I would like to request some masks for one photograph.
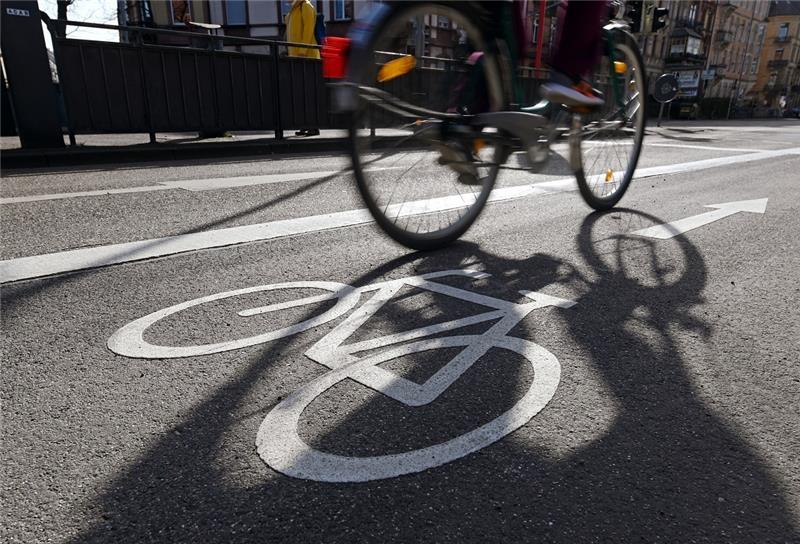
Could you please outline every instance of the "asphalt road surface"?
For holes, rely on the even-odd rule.
[[[593,215],[571,185],[525,192],[491,204],[463,239],[446,250],[416,254],[396,245],[367,220],[342,156],[295,156],[264,160],[4,172],[0,204],[2,305],[2,523],[5,542],[675,542],[798,543],[800,533],[800,123],[788,121],[650,129],[637,178],[617,210]],[[499,187],[523,187],[546,178],[505,171]],[[667,223],[669,237],[653,237],[651,228]]]

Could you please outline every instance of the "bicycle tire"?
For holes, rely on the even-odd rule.
[[[426,190],[433,195],[384,203],[377,189],[378,184],[366,166],[375,163],[368,158],[376,149],[381,151],[380,157],[388,157],[394,149],[382,150],[380,138],[365,137],[362,128],[371,116],[387,114],[382,110],[378,113],[362,99],[358,110],[352,115],[349,129],[353,170],[357,187],[368,209],[380,228],[398,243],[415,250],[432,250],[447,246],[465,233],[478,217],[488,199],[499,171],[499,159],[505,151],[493,145],[491,161],[494,165],[486,168],[476,180],[480,182],[478,190],[472,190],[472,194],[461,194],[460,177],[449,167],[435,169],[437,174],[428,176],[435,181]],[[448,17],[449,24],[463,29],[476,48],[483,51],[482,67],[491,110],[501,109],[505,102],[501,71],[493,44],[481,30],[478,17],[468,8],[456,10],[454,6],[446,2],[414,2],[395,5],[392,12],[379,24],[368,40],[366,47],[371,56],[368,69],[362,67],[359,85],[374,86],[379,54],[386,54],[387,45],[394,37],[393,32],[407,24],[410,18],[431,14]],[[390,200],[401,185],[405,186],[404,190],[413,194],[412,184],[399,179],[392,189]],[[429,231],[412,224],[411,218],[418,218],[434,225]],[[419,147],[434,159],[440,155],[428,145]],[[447,190],[448,183],[455,188],[455,195],[443,196],[436,192]],[[403,148],[395,147],[396,155],[414,148],[406,144]],[[426,100],[424,106],[428,108],[436,107],[432,100]],[[451,223],[447,216],[443,222],[441,216],[457,214]],[[415,133],[407,138],[413,143],[417,137]],[[438,228],[435,222],[438,211]]]
[[[635,39],[629,33],[615,28],[611,33],[611,41],[614,45],[615,51],[622,54],[628,69],[625,75],[625,88],[630,87],[632,74],[638,94],[638,106],[633,123],[634,134],[632,148],[626,152],[627,163],[623,164],[618,152],[621,147],[614,143],[607,146],[614,149],[615,157],[599,162],[600,154],[593,160],[587,151],[589,147],[585,135],[592,123],[585,123],[580,142],[580,163],[574,172],[582,198],[593,209],[602,211],[610,209],[617,204],[627,191],[633,178],[640,155],[643,142],[646,116],[646,99],[647,85],[643,59]],[[612,89],[604,89],[607,104],[600,115],[605,115],[608,111],[616,108]],[[616,158],[624,170],[620,176],[610,168]],[[608,53],[603,58],[609,63]],[[605,192],[612,185],[612,192]],[[603,77],[596,76],[595,81]],[[598,195],[598,189],[603,192]]]

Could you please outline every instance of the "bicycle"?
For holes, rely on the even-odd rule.
[[[536,292],[519,291],[529,300],[523,304],[503,300],[435,281],[447,277],[460,276],[477,280],[489,277],[486,273],[465,269],[443,271],[381,282],[358,288],[336,282],[304,281],[258,286],[206,296],[160,310],[135,320],[117,330],[108,340],[107,346],[113,352],[127,357],[157,359],[192,357],[226,352],[270,342],[298,334],[331,321],[353,310],[363,295],[372,295],[362,305],[306,351],[306,356],[330,370],[289,395],[270,410],[259,428],[256,443],[259,456],[274,469],[291,477],[331,482],[359,482],[388,478],[430,469],[458,459],[494,443],[525,424],[545,407],[554,395],[560,379],[560,364],[552,353],[537,343],[508,334],[532,312],[547,307],[571,308],[574,302]],[[298,427],[303,411],[319,396],[343,380],[351,379],[409,407],[430,404],[493,348],[515,352],[531,364],[534,376],[529,388],[511,408],[475,429],[435,445],[400,453],[372,456],[343,456],[319,451],[302,440]],[[278,314],[294,308],[309,308],[309,316],[299,322],[249,337],[208,344],[172,346],[154,344],[144,338],[149,329],[173,315],[206,305],[231,303],[230,298],[250,307],[257,293],[280,301],[239,310],[236,315],[244,319],[266,314]],[[363,325],[404,288],[408,286],[485,306],[489,311],[356,342],[345,343]],[[416,383],[378,365],[411,354],[451,348],[462,348],[445,365],[422,384]],[[482,334],[441,335],[482,323],[492,323]],[[324,294],[286,300],[279,293],[299,290],[322,290]]]
[[[645,125],[646,76],[640,51],[623,18],[621,2],[614,4],[612,17],[603,30],[603,54],[591,83],[605,95],[606,104],[594,112],[578,111],[542,101],[531,107],[521,107],[524,81],[516,76],[510,36],[489,19],[481,2],[381,2],[366,20],[356,24],[349,38],[329,40],[323,48],[324,76],[341,81],[331,83],[334,111],[349,114],[350,152],[358,189],[377,224],[394,240],[412,249],[427,250],[443,247],[463,235],[477,218],[489,198],[500,170],[518,170],[543,176],[558,152],[576,179],[582,197],[590,207],[603,211],[614,206],[628,189],[640,155]],[[376,169],[372,166],[391,166],[391,170]]]

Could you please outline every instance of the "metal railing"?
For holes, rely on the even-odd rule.
[[[284,130],[315,128],[331,125],[327,95],[318,59],[287,56],[288,47],[319,50],[321,46],[255,38],[230,36],[156,28],[54,20],[42,15],[52,37],[61,93],[65,107],[70,143],[75,144],[75,133],[148,132],[153,143],[157,132],[197,132],[211,134],[234,130],[273,130],[277,139],[282,139]],[[128,42],[99,42],[59,37],[58,24],[112,30],[127,34]],[[167,37],[172,43],[158,43],[161,37]]]

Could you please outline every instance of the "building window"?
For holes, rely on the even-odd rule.
[[[291,10],[292,4],[292,0],[285,0],[278,2],[280,13],[280,20],[285,23],[286,16],[288,15]]]
[[[170,18],[171,25],[184,25],[193,20],[190,0],[171,0],[170,5],[171,9],[169,10]]]
[[[686,43],[685,39],[678,39],[672,41],[670,45],[670,54],[675,55],[682,54],[686,52]]]
[[[225,0],[224,4],[225,8],[225,19],[226,25],[247,25],[247,7],[246,0]]]
[[[788,37],[789,31],[789,23],[782,23],[779,29],[777,39],[784,40]]]
[[[774,59],[777,60],[781,60],[783,57],[784,49],[780,48],[782,49],[776,49],[775,51],[775,55]]]
[[[696,4],[692,4],[689,9],[688,20],[689,23],[694,23],[696,19],[697,11],[697,6]]]
[[[686,52],[693,55],[701,55],[701,43],[700,39],[693,37],[688,37],[687,41]]]
[[[353,16],[353,0],[332,0],[332,6],[333,20],[337,21],[350,20]]]

